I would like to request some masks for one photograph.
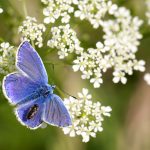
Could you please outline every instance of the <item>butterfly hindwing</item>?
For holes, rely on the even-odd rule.
[[[72,123],[71,124],[71,119],[69,114],[68,111],[63,103],[63,102],[60,97],[54,94],[53,93],[50,97],[50,99],[47,99],[45,103],[45,110],[43,114],[43,121],[44,121],[49,124],[61,127],[65,127],[71,125]]]
[[[43,100],[45,99],[41,98],[38,98],[34,100],[31,100],[30,102],[17,106],[15,110],[15,115],[16,113],[17,118],[21,123],[22,124],[28,127],[28,128],[35,129],[39,127],[39,125],[40,127],[43,121],[42,120],[42,116],[44,108]]]
[[[4,77],[3,82],[3,91],[5,95],[8,99],[10,103],[15,104],[16,104],[20,102],[33,93],[38,87],[38,85],[29,78],[26,76],[20,73],[16,73],[18,72],[14,73],[8,75]]]
[[[47,73],[44,66],[42,61],[39,55],[38,54],[30,44],[28,41],[26,41],[22,43],[19,48],[18,51],[16,58],[17,60],[16,65],[18,69],[22,71],[30,77],[36,82],[41,85],[41,84],[43,85],[48,83],[48,80]]]

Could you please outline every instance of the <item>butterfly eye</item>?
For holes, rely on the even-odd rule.
[[[54,89],[57,87],[54,85],[51,86],[53,90]]]

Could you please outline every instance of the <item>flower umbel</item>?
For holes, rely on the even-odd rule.
[[[82,136],[82,141],[84,142],[88,142],[90,139],[90,137],[96,137],[96,133],[99,132],[103,131],[102,123],[104,120],[104,116],[110,116],[111,108],[112,107],[106,106],[108,107],[103,106],[102,107],[100,102],[94,102],[93,103],[91,94],[88,93],[88,89],[83,88],[82,91],[82,93],[78,93],[79,99],[78,99],[71,97],[65,99],[64,102],[70,113],[72,120],[72,126],[63,128],[64,134],[68,134],[72,137],[78,135]]]
[[[131,75],[132,75],[134,70],[137,70],[143,72],[145,69],[145,61],[141,60],[137,60],[135,55],[138,49],[138,45],[140,44],[139,40],[143,37],[142,36],[139,31],[140,25],[141,27],[142,21],[136,17],[131,17],[130,13],[131,12],[123,7],[117,7],[115,12],[113,14],[116,19],[112,20],[105,21],[104,20],[102,25],[104,33],[103,39],[104,37],[104,44],[100,41],[96,43],[96,48],[89,48],[78,55],[77,56],[77,57],[74,61],[73,70],[76,71],[80,70],[82,73],[82,79],[90,79],[90,82],[93,83],[94,87],[97,88],[103,83],[102,75],[110,68],[113,68],[113,82],[116,83],[120,82],[124,84],[126,84],[127,81],[126,74]]]
[[[45,24],[38,24],[36,19],[31,17],[27,16],[25,20],[23,22],[22,26],[20,26],[18,30],[19,32],[20,34],[21,32],[22,37],[24,40],[28,40],[35,41],[35,45],[38,45],[38,47],[42,47],[43,45],[43,40],[42,36],[46,29],[47,28],[43,25]]]
[[[80,47],[80,42],[77,38],[76,33],[75,31],[71,29],[69,24],[67,24],[63,26],[53,27],[51,28],[52,38],[52,39],[48,41],[47,45],[52,48],[57,48],[59,50],[58,53],[60,59],[62,59],[66,57],[70,53],[74,52],[79,54],[82,50],[83,52],[83,48]]]

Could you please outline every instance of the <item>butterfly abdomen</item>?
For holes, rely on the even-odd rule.
[[[39,108],[40,107],[36,104],[35,104],[29,109],[29,113],[28,111],[26,118],[28,119],[32,119],[36,114]]]

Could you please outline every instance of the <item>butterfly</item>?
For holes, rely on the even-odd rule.
[[[36,51],[30,44],[28,41],[23,41],[25,42],[22,42],[18,49],[16,56],[16,67],[18,71],[10,74],[4,77],[3,82],[3,92],[5,96],[12,105],[15,105],[15,114],[20,122],[22,124],[26,126],[31,129],[36,129],[41,126],[44,123],[60,127],[64,127],[69,126],[72,124],[70,115],[63,102],[61,98],[53,93],[55,86],[52,86],[48,84],[48,77],[43,63],[40,57]]]

